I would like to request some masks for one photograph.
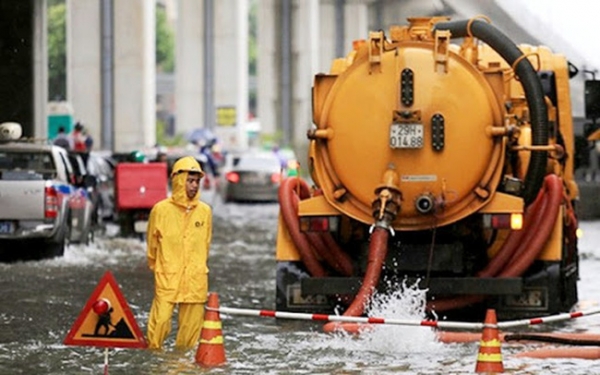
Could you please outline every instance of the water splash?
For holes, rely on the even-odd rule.
[[[368,365],[373,374],[379,372],[373,369],[379,367],[380,373],[394,369],[398,372],[414,371],[416,367],[423,368],[439,366],[440,361],[453,356],[450,348],[437,341],[435,333],[429,327],[415,326],[385,325],[373,325],[371,329],[363,330],[358,336],[339,331],[330,335],[319,335],[309,342],[306,350],[310,349],[324,352],[335,353],[337,360],[346,363],[345,370],[352,371],[364,371],[360,366],[361,361]],[[419,289],[417,285],[409,285],[404,282],[395,286],[394,291],[388,294],[375,294],[370,302],[367,313],[371,317],[378,317],[392,319],[402,319],[420,321],[425,316],[426,291]],[[416,364],[410,359],[415,356],[420,359]],[[353,363],[359,367],[349,367],[348,363]]]
[[[441,349],[442,345],[437,342],[435,334],[430,328],[419,326],[375,325],[372,330],[367,331],[360,335],[360,345],[374,351],[382,353],[416,352],[423,353]],[[426,290],[419,289],[417,284],[410,285],[405,281],[394,285],[389,285],[392,292],[387,294],[379,293],[374,294],[367,309],[367,315],[371,317],[378,317],[392,319],[402,319],[418,321],[423,320],[425,316],[426,298]]]

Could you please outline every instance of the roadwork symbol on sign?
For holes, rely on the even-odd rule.
[[[64,340],[64,345],[134,348],[147,348],[147,343],[124,297],[121,292],[115,279],[111,272],[107,271],[100,281]]]

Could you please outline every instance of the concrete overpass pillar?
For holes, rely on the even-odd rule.
[[[248,112],[248,5],[246,0],[213,0],[213,30],[206,30],[207,26],[203,23],[205,9],[204,2],[196,0],[178,0],[176,44],[176,114],[177,132],[184,133],[199,128],[211,128],[227,148],[245,148],[247,142],[245,128]],[[212,35],[210,52],[206,50],[207,46],[203,41]],[[207,78],[211,78],[212,91],[206,91]],[[208,67],[204,65],[212,53],[213,59]],[[204,108],[205,104],[215,108]],[[213,95],[208,101],[206,95]]]
[[[289,137],[291,147],[296,148],[306,143],[306,132],[312,124],[311,97],[311,90],[314,74],[318,72],[319,59],[320,25],[319,19],[320,9],[318,0],[300,1],[291,1],[291,56],[287,62],[282,46],[285,30],[281,30],[282,20],[281,8],[283,0],[260,0],[258,14],[258,45],[259,49],[258,72],[258,115],[263,133],[275,136],[280,136],[283,141]],[[291,119],[289,124],[283,124],[284,119],[281,113],[283,104],[282,98],[291,95],[290,102]],[[289,129],[290,134],[276,134],[280,129]],[[281,80],[288,80],[287,84],[283,85]],[[285,70],[284,64],[290,64]],[[289,73],[289,77],[282,76]],[[284,90],[290,91],[285,94]]]
[[[343,56],[336,56],[336,10],[335,1],[321,1],[319,6],[320,14],[320,34],[317,36],[320,56],[319,60],[319,64],[317,72],[324,73],[329,72],[333,59]]]
[[[294,65],[292,79],[292,113],[293,121],[291,146],[303,155],[308,152],[306,133],[312,126],[312,88],[314,76],[318,71],[319,45],[320,35],[319,31],[320,19],[320,9],[318,0],[300,0],[295,3],[296,14],[293,16],[292,59]],[[307,160],[303,156],[302,160]]]
[[[128,0],[126,1],[114,1],[114,113],[115,151],[122,152],[132,151],[141,147],[152,147],[156,142],[155,125],[156,119],[155,46],[155,1],[139,0]]]
[[[275,135],[277,128],[282,129],[277,120],[279,111],[278,90],[278,62],[280,57],[277,42],[279,38],[280,29],[277,25],[277,15],[276,0],[261,0],[258,5],[257,14],[257,46],[258,50],[257,73],[257,116],[261,126],[261,133]]]
[[[367,39],[368,37],[369,27],[368,4],[364,2],[348,2],[345,7],[344,13],[345,19],[345,29],[344,33],[345,37],[344,44],[344,57],[353,47],[353,41],[360,39]]]
[[[100,139],[102,119],[101,110],[101,47],[100,0],[67,0],[67,101],[71,103],[74,110],[74,119],[83,123],[95,141],[94,148],[100,148]]]
[[[178,0],[177,9],[176,42],[175,72],[176,128],[178,133],[185,133],[196,128],[204,127],[204,76],[203,72],[204,52],[203,44],[204,32],[203,16],[204,12],[203,1],[193,0]]]
[[[249,9],[247,0],[220,0],[214,2],[215,9],[214,50],[214,77],[215,126],[214,131],[226,147],[232,149],[245,149],[247,144],[246,124],[248,120],[248,14]]]
[[[33,23],[33,67],[32,71],[33,81],[33,121],[32,132],[28,131],[27,126],[23,126],[24,135],[31,135],[44,138],[47,136],[47,127],[48,79],[47,24],[48,26],[47,13],[47,0],[34,0]],[[15,112],[12,108],[8,110],[13,113]],[[0,122],[2,119],[2,115],[0,112]],[[18,78],[20,84],[24,83]],[[11,102],[9,99],[3,103]],[[9,74],[15,74],[14,70]],[[11,86],[10,82],[7,86]],[[19,98],[12,98],[14,100]]]
[[[342,7],[341,12],[342,20],[338,20],[340,2],[331,0],[322,0],[319,5],[320,13],[320,33],[317,35],[320,55],[318,72],[328,72],[332,61],[336,58],[341,58],[346,56],[351,50],[353,41],[359,39],[366,39],[368,36],[369,26],[368,22],[370,1],[359,2],[349,1],[341,1]],[[337,51],[338,47],[341,38],[341,51]],[[335,23],[341,21],[341,26]],[[338,31],[342,34],[338,36]]]

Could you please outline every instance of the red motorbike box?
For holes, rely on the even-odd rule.
[[[117,210],[140,209],[148,209],[152,208],[154,204],[168,196],[168,188],[167,163],[136,163],[124,162],[117,164],[115,172],[115,194]]]

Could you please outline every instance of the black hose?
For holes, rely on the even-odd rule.
[[[578,339],[570,339],[566,338],[547,335],[531,334],[511,334],[503,336],[505,341],[532,341],[552,343],[571,345],[578,346],[600,346],[600,340]]]
[[[469,35],[469,22],[471,35],[481,40],[490,46],[511,66],[521,57],[515,69],[516,75],[522,84],[529,108],[532,130],[532,145],[547,145],[549,137],[547,111],[542,85],[535,70],[527,58],[521,58],[524,54],[510,39],[494,26],[481,20],[470,20],[435,23],[434,30],[449,30],[452,38],[462,38]],[[523,196],[526,206],[533,202],[542,186],[547,164],[547,151],[531,151],[531,157],[524,183]]]

